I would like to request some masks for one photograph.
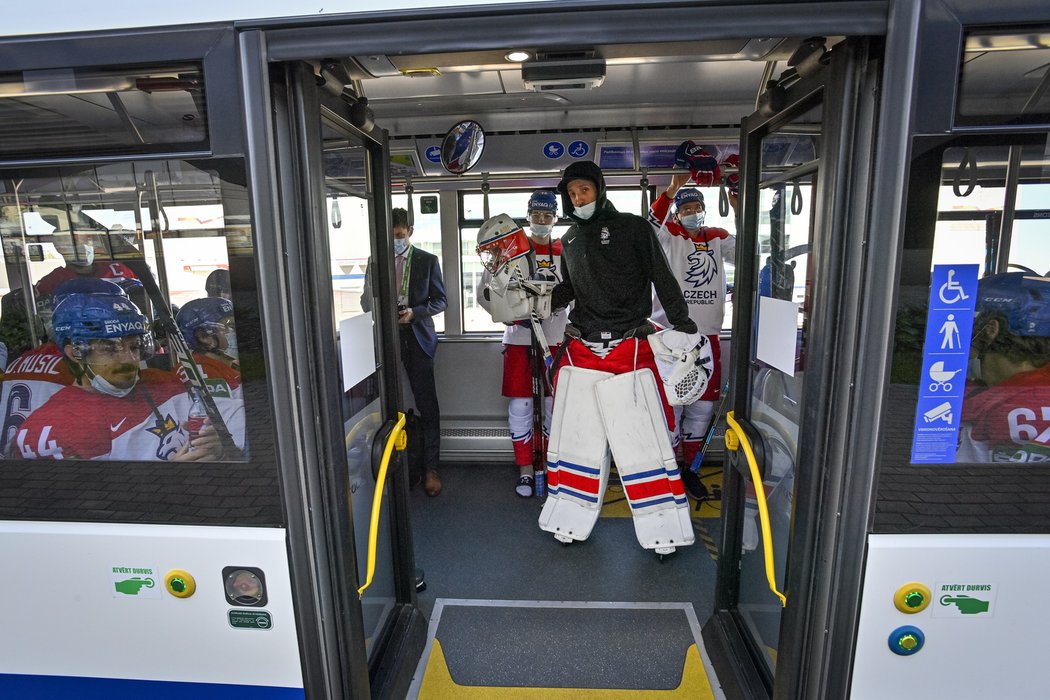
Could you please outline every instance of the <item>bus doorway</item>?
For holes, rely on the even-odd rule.
[[[399,413],[396,329],[393,320],[393,260],[389,245],[389,158],[385,131],[363,121],[342,96],[342,85],[319,87],[314,69],[305,63],[289,63],[274,72],[271,94],[276,110],[276,151],[283,223],[290,244],[302,248],[287,270],[293,288],[300,289],[301,346],[294,349],[313,358],[318,405],[316,499],[331,564],[326,583],[339,614],[327,659],[330,682],[341,684],[343,697],[395,697],[404,692],[405,672],[398,664],[410,664],[422,648],[423,619],[415,604],[415,573],[406,504],[407,484],[400,449],[390,450],[405,424]]]

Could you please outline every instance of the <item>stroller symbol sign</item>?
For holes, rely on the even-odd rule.
[[[961,370],[945,370],[945,363],[942,361],[938,361],[929,368],[928,375],[933,382],[929,385],[929,392],[934,393],[939,391],[948,392],[952,391],[953,385],[951,381]]]

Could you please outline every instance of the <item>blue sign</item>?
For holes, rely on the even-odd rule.
[[[598,164],[601,169],[634,169],[634,160],[633,147],[626,145],[617,145],[603,144],[599,146]]]
[[[568,147],[568,154],[573,158],[577,159],[586,157],[590,151],[589,145],[584,141],[578,140],[570,143]]]
[[[978,284],[979,265],[934,265],[931,285],[922,366],[914,427],[911,460],[913,464],[954,463],[958,439]]]
[[[639,147],[641,167],[654,168],[672,168],[675,164],[675,154],[679,145],[675,144],[640,143]]]
[[[545,144],[543,148],[543,154],[549,159],[556,159],[562,156],[564,152],[564,148],[563,144],[557,141],[552,141]]]
[[[435,163],[440,163],[440,153],[441,151],[440,146],[434,146],[428,147],[425,151],[425,156],[428,161]]]

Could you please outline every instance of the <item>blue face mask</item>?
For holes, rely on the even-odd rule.
[[[704,214],[702,213],[693,214],[681,217],[680,218],[680,222],[683,227],[690,231],[694,231],[700,228],[704,222]]]
[[[394,238],[393,241],[393,245],[394,251],[396,255],[402,255],[408,250],[409,244],[409,238]]]
[[[581,219],[586,220],[591,218],[595,212],[596,206],[596,201],[574,208],[574,215]]]

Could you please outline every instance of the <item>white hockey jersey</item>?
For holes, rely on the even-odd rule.
[[[672,201],[664,192],[651,205],[649,219],[668,261],[671,270],[678,281],[689,310],[690,318],[696,323],[700,334],[716,335],[722,330],[727,292],[726,284],[725,263],[735,261],[735,238],[725,229],[713,227],[701,227],[699,236],[694,238],[668,214]],[[670,325],[659,301],[654,292],[652,321],[665,328]]]

